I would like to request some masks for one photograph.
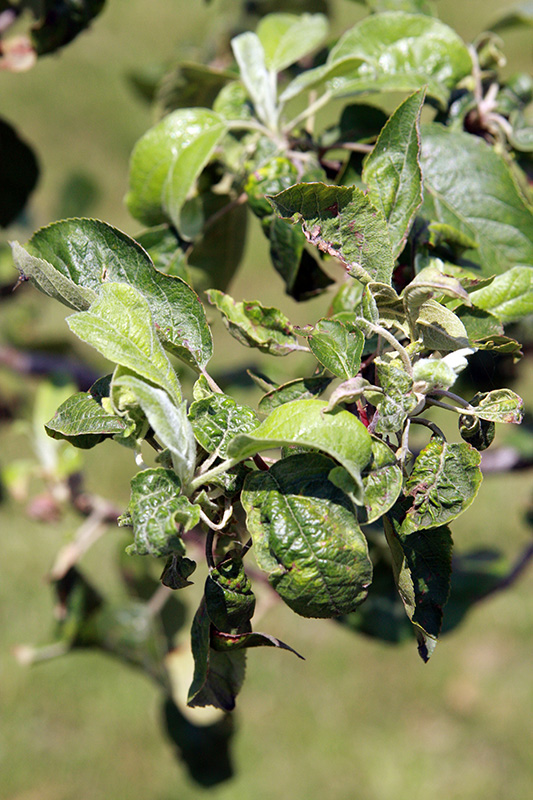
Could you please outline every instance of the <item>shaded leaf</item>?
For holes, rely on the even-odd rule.
[[[248,476],[242,496],[242,502],[247,514],[247,524],[254,541],[254,549],[259,566],[269,573],[269,581],[285,602],[298,614],[308,617],[333,617],[351,610],[366,597],[366,590],[371,581],[372,571],[366,541],[360,531],[350,503],[346,496],[327,479],[333,464],[328,458],[314,454],[300,454],[279,461],[267,472],[254,472]]]
[[[31,30],[31,38],[39,55],[51,53],[71,42],[76,36],[87,28],[91,22],[102,10],[105,4],[105,0],[87,0],[81,4],[78,0],[47,0],[42,6],[38,20]]]
[[[177,590],[193,584],[188,579],[194,572],[196,568],[196,562],[188,558],[178,555],[174,552],[167,561],[161,575],[161,583],[171,589]]]
[[[357,329],[350,329],[341,322],[331,319],[321,319],[314,327],[308,338],[310,349],[323,366],[338,377],[345,379],[353,377],[358,373],[361,363],[361,356],[364,344],[364,335]]]
[[[419,307],[416,323],[417,329],[425,348],[432,350],[447,351],[458,350],[469,346],[469,342],[467,332],[464,325],[456,314],[445,306],[429,298]]]
[[[2,155],[0,162],[0,227],[6,227],[17,218],[24,208],[30,194],[35,187],[39,176],[39,166],[32,149],[19,136],[15,129],[6,121],[0,118],[0,151]]]
[[[234,634],[217,631],[212,631],[211,638],[211,645],[215,650],[224,651],[233,651],[253,647],[274,647],[289,651],[297,655],[300,659],[305,660],[298,652],[288,645],[275,637],[271,635],[259,632],[251,632]]]
[[[208,615],[217,631],[230,634],[235,631],[247,631],[255,609],[255,597],[253,593],[251,583],[244,570],[242,559],[232,553],[232,557],[219,563],[215,568],[211,569],[205,583],[205,602]]]
[[[156,102],[163,115],[177,110],[195,107],[210,108],[222,88],[235,79],[234,73],[214,69],[208,66],[192,63],[182,62],[165,75],[159,84],[156,96]]]
[[[258,406],[259,411],[263,413],[269,413],[279,406],[294,400],[303,399],[311,399],[321,394],[325,391],[333,379],[322,375],[308,378],[298,378],[274,388],[267,392],[260,400]]]
[[[402,251],[415,216],[422,202],[422,176],[419,161],[420,142],[419,129],[420,116],[425,96],[425,90],[420,90],[403,101],[384,126],[374,148],[365,161],[362,176],[363,181],[368,185],[371,201],[380,209],[388,223],[389,232],[394,257],[398,256]]]
[[[526,2],[519,3],[509,9],[497,20],[490,25],[490,30],[495,31],[501,31],[513,27],[524,27],[533,25],[533,2],[526,0]]]
[[[379,519],[393,506],[401,493],[403,482],[403,474],[394,453],[386,444],[376,437],[372,437],[372,460],[363,474],[364,498],[364,506],[366,514],[363,524],[369,524]]]

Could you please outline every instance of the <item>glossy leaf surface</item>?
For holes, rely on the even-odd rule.
[[[366,596],[366,589],[371,581],[372,569],[366,542],[359,528],[350,503],[343,493],[327,479],[333,464],[328,458],[312,454],[301,454],[278,461],[268,472],[254,472],[247,478],[242,497],[258,563],[269,575],[269,581],[285,602],[298,614],[308,617],[333,617],[353,610]]]

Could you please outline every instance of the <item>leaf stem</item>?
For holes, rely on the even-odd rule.
[[[459,396],[447,390],[435,388],[431,390],[430,394],[439,396],[446,397],[453,401],[464,408],[471,410],[472,406],[469,403]]]
[[[207,472],[192,479],[188,485],[187,492],[189,495],[205,483],[207,483],[230,469],[241,461],[241,458],[236,458],[232,459],[227,459]]]
[[[407,351],[388,330],[361,317],[355,321],[362,324],[383,338],[397,351],[401,358],[407,372],[411,377],[413,373],[413,369],[410,357]]]
[[[434,433],[440,437],[445,442],[447,441],[446,437],[442,430],[433,422],[427,419],[420,417],[411,417],[410,420],[411,423],[423,425],[428,428]]]
[[[319,110],[331,100],[331,93],[327,91],[289,122],[283,126],[282,133],[286,135],[290,133],[299,123],[315,115],[318,110]]]

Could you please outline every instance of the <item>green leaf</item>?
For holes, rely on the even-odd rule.
[[[501,31],[513,27],[520,26],[524,27],[533,25],[533,2],[529,1],[519,3],[509,9],[496,21],[491,24],[490,30],[495,31]]]
[[[140,234],[136,234],[136,241],[148,254],[155,268],[164,274],[178,277],[190,284],[190,279],[187,264],[186,250],[189,245],[181,239],[175,230],[168,225],[162,224],[145,230]]]
[[[270,449],[283,445],[300,445],[320,450],[337,460],[348,471],[355,483],[355,494],[360,502],[362,487],[360,473],[368,463],[372,455],[370,435],[363,424],[353,415],[346,410],[335,409],[330,413],[325,413],[326,403],[312,399],[294,401],[274,409],[268,418],[254,431],[236,436],[229,445],[227,451],[228,457],[243,459],[253,455],[261,450]]]
[[[331,383],[332,378],[321,375],[308,378],[298,378],[274,388],[267,392],[259,401],[258,408],[260,412],[268,414],[279,406],[294,400],[303,399],[311,399],[323,393]]]
[[[372,579],[372,568],[365,539],[360,531],[350,503],[343,493],[327,479],[333,464],[328,458],[314,454],[301,454],[278,461],[268,472],[254,472],[248,476],[242,496],[243,505],[247,514],[247,524],[254,541],[254,549],[259,566],[269,573],[269,582],[294,612],[307,617],[333,617],[353,610],[366,596],[366,590]]]
[[[288,645],[275,637],[265,633],[257,632],[236,633],[230,634],[212,630],[211,635],[211,646],[214,650],[221,651],[233,651],[253,647],[259,647],[263,646],[274,647],[290,651],[303,660],[305,659],[298,652]]]
[[[32,150],[9,123],[0,118],[0,149],[2,156],[0,167],[0,227],[4,228],[13,222],[23,210],[30,194],[36,185],[39,175],[39,166],[36,158]]]
[[[372,460],[363,474],[364,498],[364,505],[366,516],[363,524],[369,524],[381,518],[394,504],[401,493],[403,482],[403,475],[394,453],[384,442],[373,436],[372,441]]]
[[[355,187],[328,186],[322,183],[308,183],[294,186],[268,198],[276,212],[283,218],[300,221],[305,235],[309,242],[340,261],[350,274],[366,283],[375,280],[390,284],[394,262],[386,221],[362,191]]]
[[[448,598],[450,586],[452,542],[451,533],[446,526],[435,527],[430,530],[421,530],[405,535],[386,524],[385,531],[392,555],[394,576],[407,615],[413,624],[418,641],[418,649],[423,660],[427,662],[435,647],[442,623],[442,609]]]
[[[460,80],[471,72],[472,64],[467,47],[452,29],[438,20],[421,14],[410,14],[399,11],[367,17],[344,34],[330,51],[325,65],[309,71],[289,84],[280,97],[283,102],[309,88],[321,86],[334,97],[344,97],[363,92],[414,91],[427,86],[428,95],[437,99],[442,106],[446,104],[450,91]]]
[[[510,169],[502,157],[481,138],[461,131],[452,131],[436,124],[422,126],[422,148],[421,161],[424,178],[425,196],[422,214],[429,219],[448,224],[477,242],[478,248],[465,254],[468,259],[480,265],[483,277],[504,272],[517,264],[533,264],[533,213],[517,187]]]
[[[465,415],[460,415],[458,419],[458,425],[461,438],[479,451],[483,451],[491,445],[495,436],[495,423],[491,421],[487,421],[479,418]]]
[[[189,419],[196,438],[200,445],[209,453],[215,453],[222,458],[226,457],[228,443],[238,432],[245,433],[250,431],[257,427],[258,419],[252,408],[239,404],[231,397],[221,394],[212,394],[208,397],[203,398],[192,403],[189,410]]]
[[[362,176],[363,181],[368,185],[370,199],[381,211],[388,222],[393,254],[395,258],[402,252],[410,229],[417,211],[422,202],[422,177],[419,160],[420,142],[419,128],[420,116],[425,96],[425,90],[419,90],[404,101],[395,111],[382,130],[374,148],[365,161]]]
[[[91,448],[110,436],[124,432],[126,424],[121,418],[104,410],[90,391],[75,394],[62,403],[51,420],[44,425],[48,435],[55,439],[65,439],[75,446],[84,449]]]
[[[479,453],[467,443],[451,444],[433,438],[416,458],[413,469],[406,483],[405,490],[406,495],[413,498],[413,503],[406,515],[401,528],[402,534],[409,534],[419,529],[428,529],[444,525],[456,518],[466,510],[474,500],[482,480],[482,475],[479,467],[480,459]]]
[[[263,47],[265,55],[265,62],[267,69],[275,73],[280,72],[317,48],[328,33],[328,20],[323,14],[303,14],[299,15],[284,13],[266,15],[260,21],[257,28],[257,35]]]
[[[229,633],[247,630],[255,609],[255,597],[253,593],[251,583],[244,570],[242,559],[235,555],[227,560],[223,561],[210,571],[205,584],[205,597],[206,609],[211,621],[218,631]]]
[[[476,307],[469,307],[462,306],[455,309],[455,313],[465,327],[469,341],[477,346],[477,342],[485,339],[489,337],[502,337],[504,332],[503,326],[497,316],[492,313]]]
[[[516,321],[533,312],[533,267],[516,266],[497,276],[490,284],[471,293],[470,297],[475,306],[490,312],[505,324]]]
[[[377,419],[373,424],[375,432],[384,435],[400,432],[410,412],[414,410],[418,400],[413,390],[413,379],[401,367],[394,364],[385,362],[380,359],[376,359],[376,380],[383,390],[383,394],[375,392],[371,389],[365,391],[365,396],[377,409]]]
[[[113,379],[112,390],[112,397],[115,408],[120,411],[123,406],[126,410],[132,403],[140,405],[155,434],[164,446],[171,450],[172,464],[181,481],[186,485],[192,477],[196,460],[196,448],[193,431],[187,417],[186,403],[177,403],[170,398],[166,391],[151,385],[134,374],[128,374],[126,370],[118,369]]]
[[[159,557],[174,553],[181,557],[186,553],[181,535],[199,523],[199,506],[191,504],[189,500],[181,494],[181,482],[173,471],[161,468],[142,470],[131,479],[131,497],[126,514],[122,519],[121,524],[132,524],[135,543],[128,548],[129,554],[148,555]]]
[[[361,356],[364,344],[364,335],[357,329],[350,329],[338,320],[322,319],[315,325],[311,334],[308,338],[310,348],[317,359],[331,372],[338,377],[345,379],[353,377],[358,373],[361,363]]]
[[[89,311],[79,312],[67,318],[67,322],[71,330],[81,339],[94,347],[109,360],[137,373],[151,383],[164,389],[173,400],[177,402],[181,399],[181,391],[178,379],[158,340],[153,324],[148,304],[141,294],[130,285],[118,283],[107,283],[102,286],[100,295],[90,307]]]
[[[417,330],[425,348],[432,350],[451,351],[468,347],[469,343],[467,332],[464,325],[456,314],[445,306],[429,298],[419,307],[416,323]]]
[[[212,355],[212,339],[203,308],[195,292],[180,278],[162,274],[156,270],[146,251],[135,241],[117,229],[97,220],[79,219],[56,222],[40,230],[27,243],[28,259],[20,246],[16,247],[18,258],[23,258],[18,264],[43,292],[78,310],[86,310],[106,282],[117,282],[130,284],[144,296],[148,303],[160,338],[167,349],[196,369],[204,367]]]
[[[193,680],[189,689],[187,705],[191,707],[213,706],[230,712],[235,706],[235,699],[243,683],[245,670],[245,652],[218,652],[210,648],[210,637],[211,623],[206,610],[205,601],[203,599],[194,618],[191,630],[191,643],[195,666]]]
[[[366,4],[371,9],[373,13],[381,13],[389,11],[402,11],[412,13],[416,13],[425,14],[429,16],[436,16],[435,8],[433,3],[426,0],[365,0]]]
[[[241,79],[245,86],[254,106],[257,115],[262,122],[268,127],[275,129],[277,122],[276,84],[266,66],[263,46],[258,36],[252,32],[245,32],[232,39],[231,44],[235,58],[239,67]]]
[[[214,304],[223,316],[224,323],[231,334],[244,345],[255,348],[268,353],[281,356],[302,348],[298,343],[293,327],[285,315],[276,308],[264,306],[257,301],[236,302],[228,295],[216,290],[209,290],[207,294],[209,301]]]
[[[208,109],[198,108],[176,110],[150,129],[137,143],[132,154],[130,164],[130,188],[125,200],[131,215],[148,226],[168,221],[174,225],[183,237],[187,239],[187,232],[182,224],[182,210],[189,193],[193,188],[197,178],[211,157],[216,147],[226,132],[226,124],[222,117]]]
[[[195,107],[206,108],[211,108],[221,89],[236,78],[233,73],[215,69],[199,64],[182,62],[165,75],[159,84],[156,97],[157,106],[160,112],[159,116],[163,116],[176,110]]]
[[[495,422],[521,424],[523,417],[523,401],[521,397],[509,389],[503,388],[484,393],[477,394],[469,403],[473,407],[465,416],[473,416],[485,420]]]
[[[42,55],[51,53],[68,44],[89,26],[91,22],[103,9],[106,0],[86,0],[82,4],[76,0],[61,0],[61,2],[48,2],[38,5],[38,19],[31,29],[31,40],[38,54]]]
[[[194,583],[187,579],[193,574],[196,568],[196,562],[188,558],[173,553],[169,558],[161,575],[161,581],[163,585],[173,590],[178,590]]]

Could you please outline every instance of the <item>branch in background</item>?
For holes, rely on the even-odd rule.
[[[23,351],[9,346],[0,346],[0,366],[4,366],[22,375],[33,375],[48,376],[60,373],[67,374],[81,391],[86,391],[101,376],[87,365],[71,358],[45,352],[35,351]]]

